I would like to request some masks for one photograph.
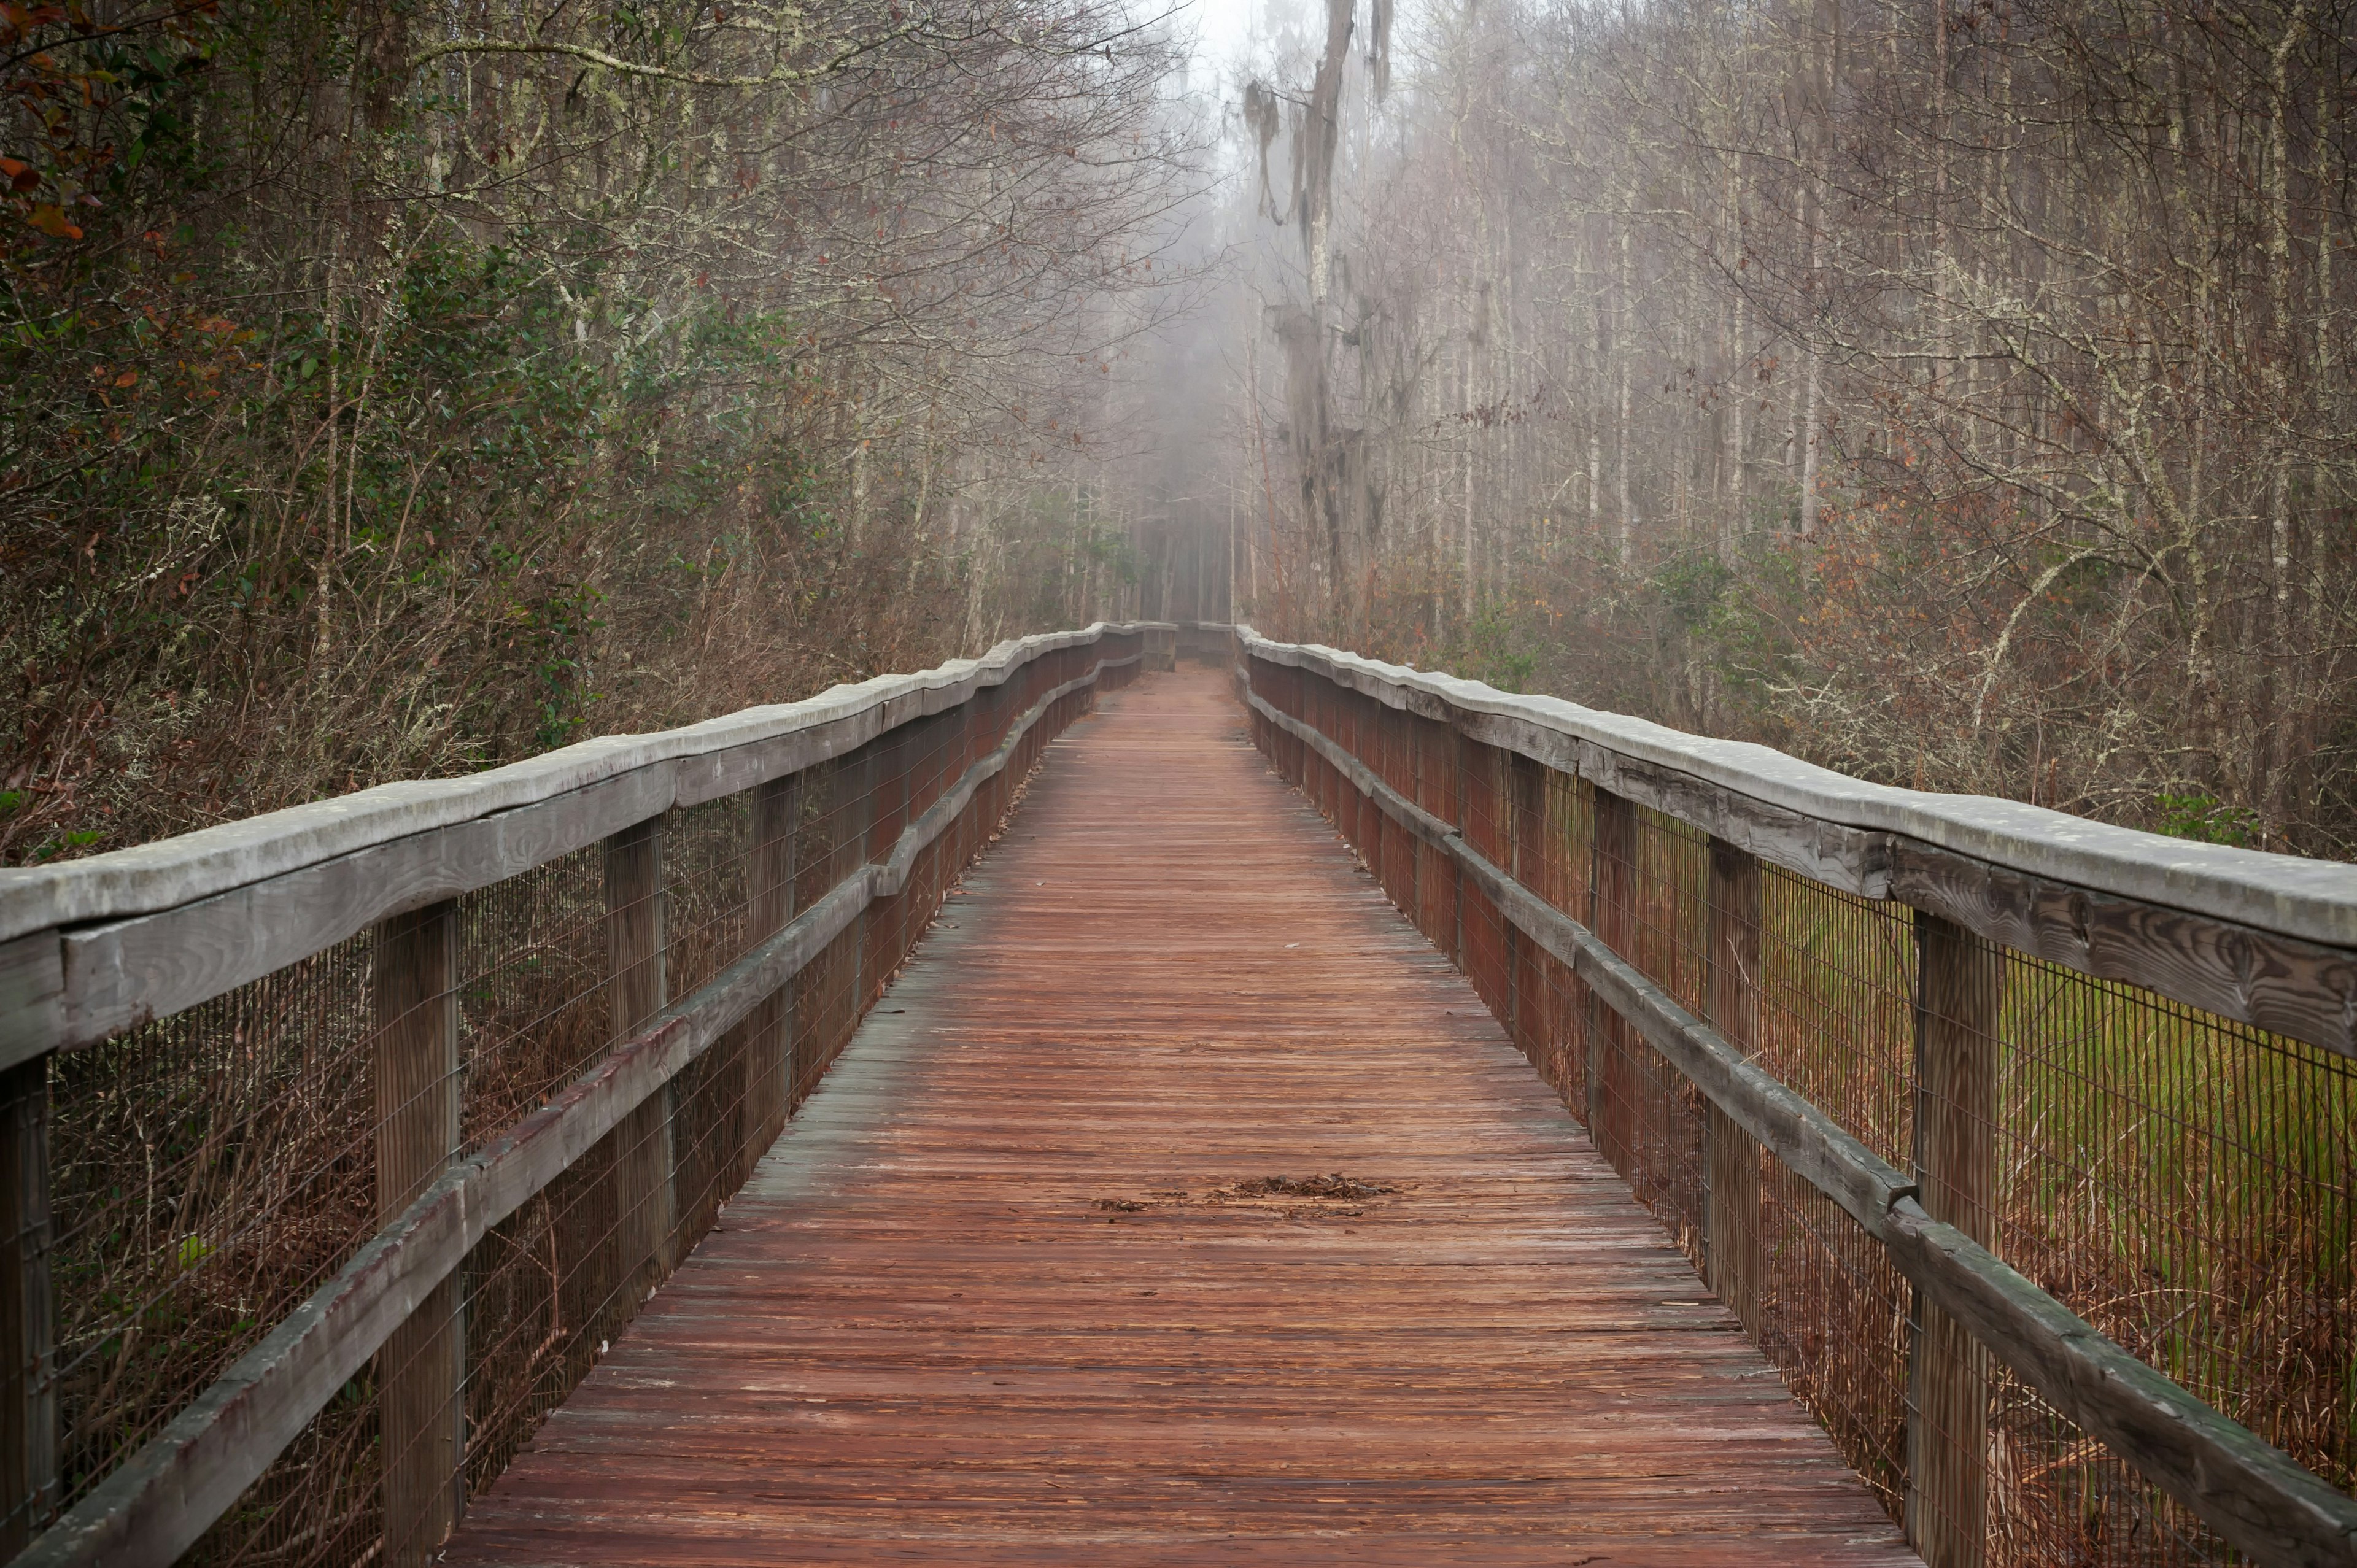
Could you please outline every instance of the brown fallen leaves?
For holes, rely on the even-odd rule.
[[[1182,1189],[1153,1189],[1140,1198],[1102,1197],[1095,1200],[1095,1208],[1114,1214],[1139,1213],[1161,1208],[1256,1209],[1289,1219],[1360,1217],[1366,1212],[1372,1199],[1403,1190],[1398,1184],[1355,1178],[1338,1172],[1298,1177],[1274,1176],[1232,1182],[1198,1194]]]

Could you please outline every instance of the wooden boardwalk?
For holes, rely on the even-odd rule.
[[[1912,1563],[1893,1526],[1446,962],[1391,906],[1324,822],[1265,769],[1220,677],[1194,671],[1146,680],[1060,738],[1016,820],[713,1233],[470,1515],[446,1557],[452,1563],[849,1563],[1575,1564]],[[1350,1185],[1337,1197],[1253,1187],[1337,1174]]]

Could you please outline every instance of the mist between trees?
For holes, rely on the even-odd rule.
[[[2352,848],[2352,113],[2357,62],[2349,8],[2306,0],[1790,0],[1580,5],[1530,0],[1437,0],[1419,8],[1328,0],[1266,35],[1227,127],[1247,172],[1224,221],[1244,260],[1222,325],[1223,457],[1188,487],[1233,511],[1239,607],[1270,632],[1318,639],[1714,733],[1761,738],[1848,770],[1909,786],[1995,793],[2178,832],[2339,855]]]
[[[1185,18],[1116,0],[576,7],[223,0],[172,7],[0,5],[8,117],[0,570],[0,864],[82,854],[383,779],[468,770],[595,734],[671,725],[1104,616],[1227,618],[1781,746],[1874,779],[2014,797],[2190,835],[2343,855],[2357,843],[2352,544],[2352,18],[2314,0],[2094,6],[2084,0],[1797,0],[1763,5],[1278,0],[1224,75],[1189,59]]]

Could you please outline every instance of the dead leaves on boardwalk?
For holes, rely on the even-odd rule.
[[[1152,1189],[1139,1198],[1106,1197],[1096,1199],[1094,1207],[1114,1216],[1167,1208],[1212,1208],[1258,1210],[1290,1220],[1358,1218],[1365,1214],[1376,1197],[1402,1191],[1400,1185],[1350,1177],[1337,1172],[1297,1178],[1275,1176],[1243,1180],[1197,1194],[1182,1189]]]

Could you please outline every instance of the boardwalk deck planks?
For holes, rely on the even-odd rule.
[[[1215,676],[1192,672],[1124,694],[1063,738],[1006,839],[980,866],[791,1129],[629,1334],[471,1512],[448,1563],[1118,1562],[1895,1563],[1911,1561],[1890,1523],[1442,956],[1408,926],[1303,801],[1265,773]],[[1239,1183],[1333,1173],[1396,1190],[1350,1199],[1242,1194]]]

